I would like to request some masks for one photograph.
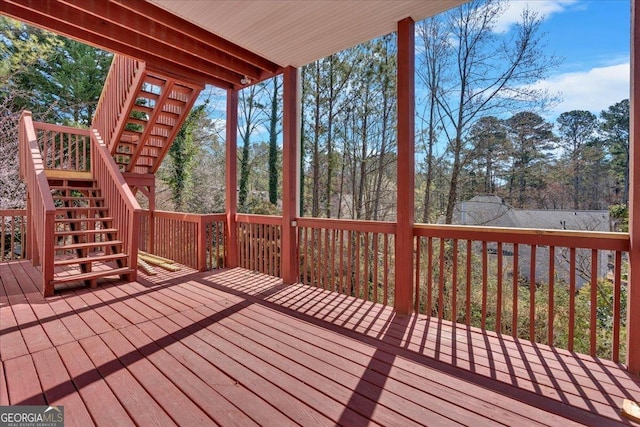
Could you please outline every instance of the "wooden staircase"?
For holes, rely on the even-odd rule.
[[[159,166],[202,89],[202,85],[190,83],[166,76],[157,71],[148,69],[145,65],[132,59],[115,55],[94,120],[94,127],[100,131],[120,171],[137,174],[154,174]],[[123,82],[129,82],[125,92],[117,91],[110,93],[110,88],[120,88]],[[106,111],[115,106],[119,108],[118,115]]]
[[[127,265],[129,257],[124,251],[123,242],[119,237],[120,231],[113,227],[113,219],[98,186],[91,176],[78,176],[73,176],[49,178],[49,185],[55,206],[54,277],[51,286],[72,282],[82,282],[94,288],[98,278],[110,276],[119,276],[123,279],[134,271],[132,267]],[[65,174],[55,174],[60,176]]]
[[[135,281],[137,268],[138,230],[141,210],[124,176],[144,176],[144,182],[153,182],[153,177],[204,85],[182,81],[146,67],[145,63],[115,54],[90,130],[33,122],[30,112],[23,112],[19,127],[20,149],[20,173],[28,188],[28,234],[27,255],[35,265],[41,265],[44,296],[51,296],[57,286],[71,282],[83,282],[94,287],[100,277],[116,276]]]

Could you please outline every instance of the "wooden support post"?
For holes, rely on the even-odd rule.
[[[629,185],[629,225],[630,241],[629,264],[627,321],[627,354],[626,361],[630,372],[640,376],[640,170],[634,166],[640,166],[640,20],[640,7],[632,1],[631,74],[630,122]]]
[[[226,266],[231,268],[238,267],[237,227],[236,223],[237,203],[237,137],[238,115],[238,91],[231,89],[227,90],[226,147],[226,196],[225,201],[226,207],[227,243]]]
[[[281,273],[284,285],[299,282],[299,269],[296,226],[295,222],[299,215],[299,165],[300,151],[299,142],[300,114],[299,83],[298,70],[293,67],[285,67],[283,75],[283,201],[281,252]]]
[[[414,76],[415,68],[415,23],[410,17],[398,22],[397,92],[397,213],[395,243],[395,293],[394,306],[398,315],[405,316],[412,312],[413,283],[413,237],[414,215],[415,169],[415,131],[414,127],[415,115],[415,80]]]

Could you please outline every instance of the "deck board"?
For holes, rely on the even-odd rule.
[[[621,365],[451,323],[419,315],[398,319],[391,308],[303,285],[283,286],[279,279],[239,269],[200,273],[184,268],[177,272],[161,272],[156,277],[140,274],[137,282],[105,280],[96,290],[70,286],[59,294],[45,300],[38,289],[39,272],[26,261],[0,263],[0,404],[63,404],[69,425],[401,425],[540,425],[568,427],[574,425],[631,425],[618,414],[624,397],[640,401],[640,379],[629,375]]]

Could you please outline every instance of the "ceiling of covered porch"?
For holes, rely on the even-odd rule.
[[[416,22],[466,2],[466,0],[340,0],[295,1],[289,0],[220,0],[216,1],[184,0],[148,0],[162,8],[263,57],[281,66],[299,67],[364,42],[395,31],[399,20],[410,17]]]
[[[0,13],[101,48],[145,61],[148,67],[201,84],[210,84],[223,88],[241,88],[249,82],[256,82],[277,75],[286,66],[300,67],[316,60],[396,30],[397,22],[408,17],[418,21],[466,2],[466,0],[322,0],[304,1],[282,0],[224,0],[212,1],[190,0],[150,0],[146,1],[112,0],[0,0]]]

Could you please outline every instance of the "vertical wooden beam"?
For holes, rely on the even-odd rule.
[[[300,116],[299,81],[298,70],[293,67],[285,67],[283,75],[283,202],[281,252],[281,272],[284,285],[298,282],[299,276],[299,269],[295,220],[299,215],[299,181],[300,151],[299,142]]]
[[[225,201],[226,207],[227,237],[226,241],[227,245],[226,264],[227,267],[233,268],[238,266],[237,231],[236,224],[237,202],[237,138],[238,116],[238,91],[231,89],[227,90],[226,146],[226,194]]]
[[[630,239],[627,318],[627,354],[626,361],[630,372],[640,376],[640,171],[634,165],[640,166],[640,8],[635,2],[631,2],[632,35],[631,40],[631,86],[630,109],[630,152],[629,171],[630,175],[629,184],[630,195],[629,200],[629,227]]]
[[[396,312],[402,316],[410,314],[412,310],[413,282],[413,236],[414,214],[415,170],[415,76],[415,22],[410,18],[406,18],[398,22],[397,93],[397,224],[395,240],[395,297],[394,304]]]

